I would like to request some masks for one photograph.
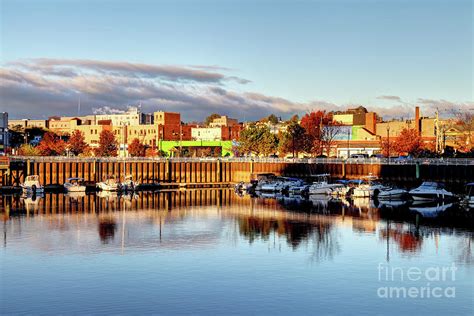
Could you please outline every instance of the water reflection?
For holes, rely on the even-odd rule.
[[[78,236],[68,236],[77,244],[90,242],[94,228],[100,242],[95,251],[100,251],[100,244],[140,250],[155,247],[185,247],[189,245],[205,246],[214,245],[224,232],[232,236],[236,234],[251,244],[257,241],[277,244],[280,249],[282,241],[294,252],[302,247],[308,250],[313,261],[332,259],[339,254],[343,242],[339,238],[339,229],[351,228],[352,233],[377,236],[380,243],[387,241],[387,259],[390,251],[408,255],[420,252],[425,241],[451,235],[459,237],[459,246],[453,250],[458,261],[472,265],[473,212],[452,204],[432,205],[407,205],[403,203],[382,203],[367,199],[345,200],[313,196],[308,199],[295,196],[278,196],[272,195],[255,198],[248,196],[239,197],[230,189],[201,189],[195,190],[156,192],[143,192],[126,195],[104,192],[93,194],[49,194],[31,197],[19,196],[1,196],[0,207],[4,224],[4,246],[8,247],[8,239],[14,236],[21,238],[23,231],[32,228],[31,235],[40,235],[42,229],[61,231],[78,231]],[[42,248],[53,248],[58,245],[64,249],[68,248],[68,241],[59,241],[52,237],[33,241]],[[41,221],[34,224],[39,226],[31,228],[30,218],[40,217]]]

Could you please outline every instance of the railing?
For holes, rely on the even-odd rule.
[[[334,158],[275,158],[253,157],[221,157],[217,158],[209,157],[200,158],[194,157],[185,158],[173,157],[171,158],[157,157],[69,157],[55,156],[51,157],[39,156],[10,156],[10,161],[24,161],[29,160],[33,162],[123,162],[124,160],[128,162],[164,162],[168,161],[177,162],[211,162],[215,161],[236,162],[276,163],[295,163],[318,164],[357,164],[412,165],[469,165],[474,165],[474,158],[418,158],[414,159],[384,158],[352,158],[348,159]]]

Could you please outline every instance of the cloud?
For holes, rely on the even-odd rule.
[[[382,100],[395,101],[402,102],[402,101],[401,97],[397,96],[389,95],[381,95],[383,96],[378,96],[377,99]]]
[[[48,59],[42,58],[16,61],[5,64],[0,70],[0,111],[9,111],[11,118],[42,118],[54,115],[77,115],[78,102],[81,98],[81,115],[87,114],[126,110],[128,106],[141,104],[143,112],[152,112],[160,110],[181,112],[184,120],[202,120],[210,113],[216,112],[243,120],[256,120],[273,113],[287,119],[294,114],[303,114],[313,110],[340,111],[361,104],[337,104],[330,101],[317,99],[306,102],[296,102],[282,97],[266,95],[256,91],[236,91],[229,88],[227,83],[242,84],[250,81],[227,74],[228,68],[216,66],[166,66],[120,62],[109,62],[90,60]],[[401,102],[395,107],[376,104],[364,105],[369,111],[376,111],[385,118],[414,117],[414,104]],[[443,109],[454,108],[474,108],[472,102],[457,103],[441,100],[419,99],[418,103],[423,107],[423,115],[430,109],[443,106]],[[393,96],[380,96],[384,99],[399,101]]]
[[[72,69],[77,69],[83,72],[90,71],[102,74],[111,74],[117,76],[149,78],[159,78],[172,81],[190,81],[216,83],[228,80],[240,83],[248,83],[248,80],[234,76],[227,76],[217,70],[221,71],[225,69],[214,66],[196,66],[192,67],[168,65],[154,65],[138,63],[107,61],[102,61],[82,59],[61,59],[39,58],[37,59],[30,59],[17,61],[8,63],[8,65],[27,70],[34,71],[47,75],[55,74],[69,76],[76,76]],[[68,74],[65,70],[69,70]]]

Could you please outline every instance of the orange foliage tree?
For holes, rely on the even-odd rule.
[[[305,129],[312,144],[310,152],[314,155],[321,155],[325,149],[327,155],[330,155],[331,148],[336,138],[341,132],[342,130],[339,123],[333,121],[332,113],[328,113],[325,111],[318,110],[306,114],[302,117],[300,125]]]
[[[103,130],[100,135],[99,140],[99,147],[95,149],[95,156],[110,157],[116,157],[118,153],[118,144],[113,133],[112,132],[107,130]]]
[[[135,157],[144,157],[146,153],[146,148],[144,144],[142,144],[138,138],[134,138],[128,147],[128,152],[130,156]]]
[[[78,130],[74,130],[70,137],[67,145],[71,153],[77,156],[86,152],[89,150],[89,145],[85,142],[85,138],[83,133],[82,132]]]
[[[423,146],[420,134],[414,129],[406,128],[401,131],[401,132],[394,142],[394,151],[400,155],[407,154],[415,156],[422,150]]]
[[[38,145],[37,148],[41,155],[46,156],[55,156],[62,155],[65,153],[66,147],[66,143],[55,134],[50,132],[46,133],[45,133],[42,139]]]

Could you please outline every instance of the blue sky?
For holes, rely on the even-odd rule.
[[[147,111],[159,108],[182,111],[186,119],[200,119],[213,110],[249,119],[274,112],[288,117],[292,112],[304,112],[314,108],[336,109],[358,104],[396,116],[409,115],[414,104],[421,104],[427,113],[434,108],[473,107],[472,53],[473,21],[472,1],[401,0],[383,1],[367,0],[323,1],[31,1],[1,1],[1,48],[2,70],[6,79],[15,71],[15,80],[2,80],[0,110],[8,110],[12,116],[45,116],[45,106],[52,114],[72,114],[79,93],[86,112],[105,106],[122,108],[127,104],[142,102]],[[250,81],[244,84],[236,79],[205,83],[135,75],[131,72],[120,76],[120,83],[124,84],[123,78],[141,78],[141,84],[159,87],[138,100],[138,95],[108,85],[116,75],[115,70],[98,68],[84,70],[82,63],[70,65],[71,60],[172,66],[204,70]],[[79,74],[71,84],[71,77],[50,76],[37,66],[39,59],[55,60],[54,67],[73,67]],[[33,76],[48,79],[40,85],[37,81],[19,80],[17,76]],[[179,94],[171,98],[160,95],[164,86]],[[87,86],[89,76],[93,76],[94,88]],[[26,59],[30,65],[20,67],[17,63]],[[101,74],[108,86],[99,82]],[[223,68],[198,67],[194,66],[218,66]],[[113,98],[108,93],[122,96]]]

